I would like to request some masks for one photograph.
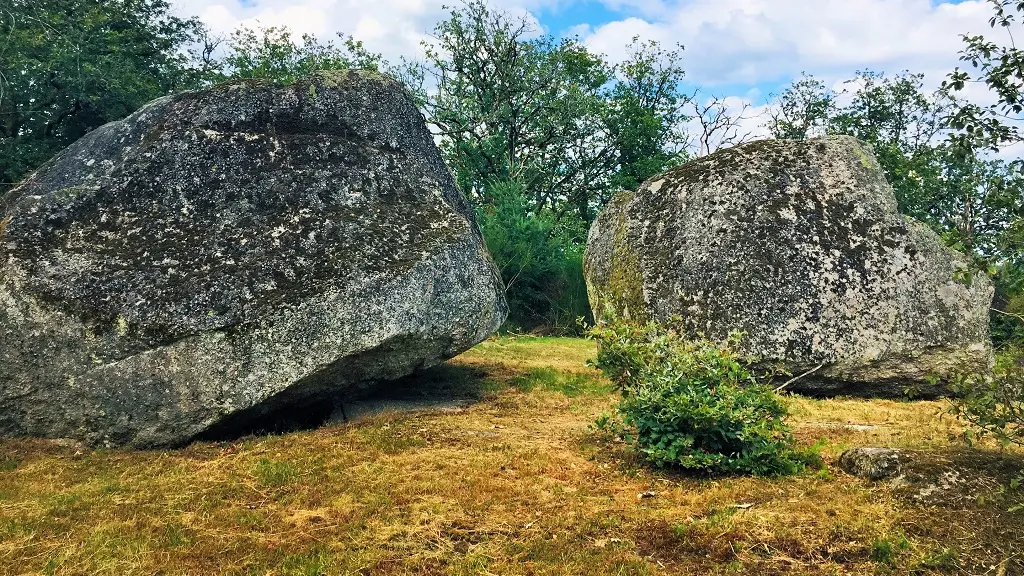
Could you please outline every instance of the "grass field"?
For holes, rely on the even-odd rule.
[[[803,446],[822,441],[827,468],[784,479],[699,478],[651,468],[633,457],[625,444],[588,428],[595,417],[613,407],[617,398],[606,381],[584,364],[595,352],[586,340],[519,337],[491,340],[445,365],[396,385],[395,395],[467,395],[477,400],[462,411],[389,413],[290,434],[197,444],[181,450],[156,452],[96,451],[48,441],[0,440],[0,574],[123,575],[570,574],[1024,574],[1024,512],[1008,510],[1022,502],[1019,494],[999,492],[1024,462],[1024,453],[957,444],[958,422],[941,416],[944,403],[789,398],[795,434]],[[910,449],[936,484],[925,490],[864,481],[841,473],[834,463],[845,448],[861,444]]]

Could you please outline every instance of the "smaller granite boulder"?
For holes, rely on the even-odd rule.
[[[795,142],[768,140],[737,146],[685,164],[648,180],[637,191],[617,194],[596,219],[589,234],[584,268],[594,317],[668,323],[685,334],[723,340],[735,331],[744,334],[740,350],[746,356],[802,377],[788,389],[818,395],[902,396],[910,391],[925,398],[945,393],[947,379],[963,370],[987,372],[993,360],[987,320],[994,289],[985,274],[973,271],[968,257],[947,247],[928,226],[899,214],[895,197],[869,146],[848,136]]]
[[[859,447],[848,450],[840,457],[839,464],[842,469],[851,475],[876,481],[892,478],[900,475],[902,468],[901,464],[902,452],[895,449],[872,447]]]

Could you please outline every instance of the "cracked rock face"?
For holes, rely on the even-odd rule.
[[[103,126],[62,152],[0,201],[0,324],[0,434],[74,438],[94,444],[150,447],[179,445],[214,431],[253,424],[285,409],[301,412],[373,383],[396,378],[456,355],[487,337],[502,324],[507,312],[500,277],[484,246],[470,206],[457,190],[413,101],[395,81],[367,72],[322,73],[286,87],[262,81],[242,81],[156,100],[125,120]]]
[[[894,195],[869,147],[851,137],[832,137],[800,142],[766,140],[745,144],[683,165],[645,182],[637,192],[617,194],[592,225],[584,264],[594,317],[665,321],[690,334],[724,339],[732,331],[744,332],[743,352],[749,357],[785,368],[794,375],[815,370],[788,388],[808,393],[901,396],[909,390],[926,397],[945,392],[944,379],[962,369],[987,371],[992,357],[987,317],[994,289],[984,274],[971,274],[967,257],[944,246],[939,237],[921,223],[898,214]]]

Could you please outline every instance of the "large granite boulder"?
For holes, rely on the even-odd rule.
[[[322,73],[286,87],[263,81],[240,81],[156,100],[128,118],[99,128],[68,148],[0,200],[0,434],[75,438],[94,444],[148,447],[179,445],[205,435],[240,429],[286,414],[329,413],[331,401],[359,387],[405,375],[458,354],[490,335],[504,320],[507,310],[500,277],[487,252],[469,205],[459,193],[414,102],[397,83],[371,72]]]
[[[900,396],[909,389],[926,397],[944,392],[943,380],[961,369],[987,371],[992,355],[987,321],[994,288],[984,274],[972,274],[967,257],[944,246],[939,237],[921,223],[899,215],[894,195],[869,147],[850,137],[832,137],[800,142],[768,140],[745,144],[683,165],[645,182],[637,192],[617,194],[591,227],[585,261],[588,290],[595,317],[666,321],[689,334],[723,339],[733,330],[746,333],[741,345],[746,356],[780,366],[796,375],[814,371],[793,383],[791,389],[810,393]]]

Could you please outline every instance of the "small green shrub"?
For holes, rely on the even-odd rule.
[[[950,409],[953,414],[972,426],[965,432],[965,440],[971,442],[975,436],[992,436],[1004,446],[1014,444],[1024,446],[1024,363],[1024,349],[1016,348],[1005,351],[998,356],[996,366],[992,375],[982,374],[969,374],[957,378],[950,384],[955,397]]]
[[[779,396],[768,387],[757,382],[746,363],[735,353],[736,337],[723,344],[704,340],[689,340],[656,324],[634,326],[620,323],[600,325],[590,331],[600,346],[595,365],[610,377],[622,393],[618,416],[636,450],[654,464],[710,473],[738,473],[768,476],[794,473],[803,469],[809,461],[809,455],[796,450],[790,430],[783,422],[787,409]],[[606,416],[597,427],[607,429],[613,426]]]
[[[972,444],[977,437],[990,436],[1005,447],[1011,445],[1024,446],[1024,345],[1019,344],[1004,350],[997,355],[997,362],[992,374],[968,374],[955,378],[951,384],[954,398],[948,411],[970,426],[965,429],[963,439],[968,444]],[[1000,490],[1001,495],[1019,494],[1024,483],[1024,471]],[[1024,504],[1014,504],[1009,509],[1010,513],[1024,510]]]

